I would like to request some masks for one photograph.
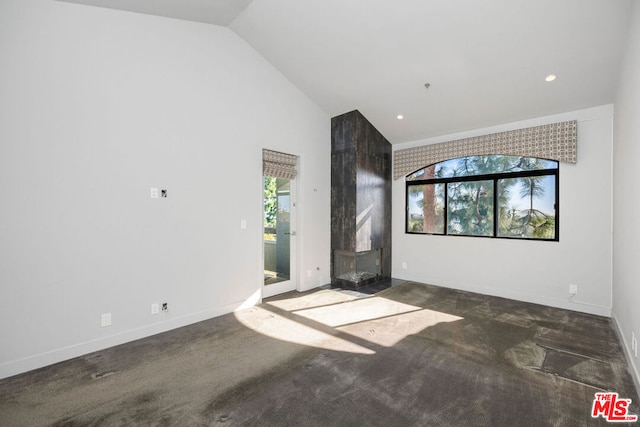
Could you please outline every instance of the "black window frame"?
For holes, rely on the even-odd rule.
[[[491,173],[487,174],[441,178],[434,178],[419,180],[405,180],[405,234],[483,238],[518,240],[557,242],[559,241],[559,214],[560,210],[559,201],[559,162],[556,160],[549,160],[556,163],[557,167],[550,169],[540,169],[510,172]],[[541,176],[555,176],[555,200],[554,204],[555,212],[555,227],[554,238],[542,238],[507,236],[498,236],[498,229],[499,212],[498,197],[498,182],[503,179],[533,177],[538,177]],[[483,235],[457,234],[449,234],[448,229],[448,183],[472,182],[474,181],[493,181],[493,234],[489,236]],[[418,232],[409,230],[409,191],[410,187],[423,185],[426,184],[444,184],[444,222],[443,233]],[[421,169],[425,169],[434,165],[428,165],[409,174],[405,177],[411,176]],[[445,162],[443,161],[434,164]]]

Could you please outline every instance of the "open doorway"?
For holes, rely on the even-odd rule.
[[[263,177],[263,254],[264,279],[263,298],[296,289],[295,260],[295,175],[282,173],[265,166],[265,171]],[[291,156],[295,162],[295,156]]]

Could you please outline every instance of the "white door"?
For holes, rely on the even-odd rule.
[[[295,211],[295,179],[291,179],[268,176],[264,176],[264,209],[264,232],[263,245],[264,277],[263,298],[294,290],[296,289],[296,265],[295,258],[296,250]]]

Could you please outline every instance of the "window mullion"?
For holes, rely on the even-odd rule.
[[[448,184],[444,183],[444,212],[443,235],[448,235]]]
[[[493,182],[493,237],[497,237],[498,221],[498,213],[499,209],[498,202],[498,190],[497,185],[498,179],[494,179]]]

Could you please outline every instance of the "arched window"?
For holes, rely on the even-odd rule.
[[[483,155],[458,158],[440,162],[414,172],[406,177],[406,232],[409,233],[545,240],[558,241],[558,162],[530,157],[495,155]]]

